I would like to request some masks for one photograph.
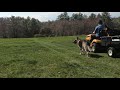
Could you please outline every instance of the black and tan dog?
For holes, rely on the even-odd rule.
[[[80,50],[80,55],[85,54],[87,54],[87,57],[89,57],[89,52],[93,52],[92,51],[86,40],[82,40],[77,37],[78,38],[74,40],[73,43],[78,45],[78,46]]]

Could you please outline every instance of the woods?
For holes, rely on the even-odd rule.
[[[21,17],[17,17],[13,16],[4,18],[2,16],[0,19],[0,37],[3,38],[22,38],[37,37],[54,36],[70,36],[77,35],[88,34],[93,32],[95,27],[98,23],[99,18],[100,19],[104,20],[105,24],[109,26],[109,27],[113,29],[114,28],[120,29],[120,17],[112,18],[111,17],[110,13],[106,12],[102,12],[102,14],[99,14],[97,15],[93,13],[92,12],[90,16],[80,13],[73,13],[72,16],[69,16],[67,12],[65,12],[59,15],[58,16],[55,21],[42,22],[37,19],[28,17],[27,18]]]

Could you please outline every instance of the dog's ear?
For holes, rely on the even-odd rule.
[[[81,40],[78,36],[77,39],[77,40]]]
[[[77,37],[77,40],[79,40],[79,37]]]
[[[80,41],[82,40],[78,37],[77,36],[77,40],[81,40]]]

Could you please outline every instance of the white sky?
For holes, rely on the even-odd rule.
[[[61,14],[62,13],[64,12],[0,12],[0,17],[7,17],[16,16],[25,17],[25,18],[29,16],[32,18],[35,18],[40,20],[41,22],[51,20],[56,20],[57,16]],[[111,16],[112,17],[116,17],[120,16],[120,12],[109,12]],[[80,12],[83,14],[85,14],[89,16],[91,13],[93,13],[97,14],[102,12]],[[74,13],[79,13],[77,12],[68,12],[69,16],[70,16]]]

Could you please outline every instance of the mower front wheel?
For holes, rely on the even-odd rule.
[[[108,56],[111,57],[116,57],[116,53],[117,55],[115,48],[113,47],[109,47],[107,51]]]

